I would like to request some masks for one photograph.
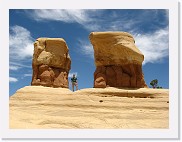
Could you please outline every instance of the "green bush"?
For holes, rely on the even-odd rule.
[[[150,84],[154,89],[157,88],[157,89],[161,89],[163,87],[159,86],[158,85],[158,81],[159,80],[155,79],[151,81]]]

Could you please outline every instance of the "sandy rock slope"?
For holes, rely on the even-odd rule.
[[[64,88],[53,88],[38,86],[27,86],[17,91],[14,95],[10,97],[10,128],[31,128],[35,129],[46,128],[56,128],[63,129],[72,128],[97,129],[104,128],[108,129],[112,128],[116,129],[155,128],[169,128],[169,95],[169,91],[166,89],[149,89],[145,88],[130,90],[126,89],[108,88],[103,89],[101,88],[94,88],[79,90],[74,93],[68,89]]]

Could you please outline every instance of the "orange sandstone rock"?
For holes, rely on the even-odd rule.
[[[68,52],[69,52],[69,50],[64,39],[60,38],[39,38],[35,41],[34,46],[34,51],[32,63],[33,73],[31,85],[39,85],[51,87],[59,87],[68,88],[68,74],[71,67],[71,59]]]
[[[115,87],[121,87],[140,88],[147,87],[146,82],[145,84],[144,76],[142,72],[142,63],[144,59],[144,56],[139,49],[135,46],[135,42],[133,37],[129,33],[123,32],[92,32],[89,37],[94,49],[94,54],[95,60],[96,70],[94,74],[94,87],[97,88],[105,88],[106,86]]]

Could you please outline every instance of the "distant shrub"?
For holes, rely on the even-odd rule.
[[[157,86],[157,89],[162,89],[162,87]]]
[[[157,88],[158,84],[158,80],[156,79],[155,79],[151,81],[150,84],[153,88]]]
[[[160,86],[158,86],[158,81],[159,80],[155,79],[151,81],[150,84],[154,89],[157,88],[158,89],[162,89],[162,87]]]

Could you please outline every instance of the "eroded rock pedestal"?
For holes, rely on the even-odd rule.
[[[89,37],[92,44],[94,48],[94,53],[96,69],[94,75],[94,87],[97,88],[104,88],[108,86],[113,87],[119,87],[140,88],[147,87],[146,82],[145,84],[144,76],[142,72],[142,63],[144,59],[144,56],[139,49],[135,46],[135,42],[133,37],[129,34],[125,32],[92,32]]]
[[[60,38],[39,38],[35,41],[34,46],[34,51],[32,64],[33,72],[31,85],[40,85],[50,87],[59,87],[68,88],[68,77],[69,71],[71,67],[71,60],[68,52],[69,50],[64,39]]]

